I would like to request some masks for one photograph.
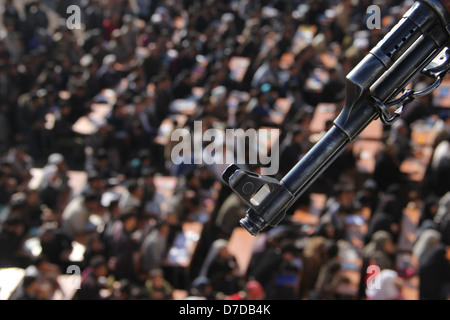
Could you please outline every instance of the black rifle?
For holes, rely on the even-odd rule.
[[[230,165],[224,172],[222,178],[250,207],[240,224],[254,236],[268,226],[276,227],[284,217],[286,212],[303,193],[371,122],[379,118],[384,124],[391,124],[399,118],[405,105],[414,99],[428,94],[438,87],[450,67],[450,52],[448,48],[450,41],[450,20],[448,0],[424,0],[416,2],[394,27],[346,77],[346,100],[342,111],[334,121],[333,126],[281,180],[245,171],[234,165]],[[422,91],[405,90],[406,86],[420,74],[424,74],[434,79],[433,85]],[[399,106],[393,113],[391,109],[395,106]]]

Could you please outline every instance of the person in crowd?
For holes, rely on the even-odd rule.
[[[450,176],[449,156],[450,152],[450,133],[447,133],[444,139],[436,145],[433,151],[432,157],[429,164],[430,168],[428,173],[429,175],[428,179],[429,183],[428,185],[430,189],[429,192],[433,192],[435,194],[439,197],[444,196],[450,189],[450,185],[448,179]]]
[[[149,299],[154,300],[169,300],[173,299],[173,287],[164,277],[163,270],[159,269],[154,269],[149,272],[149,279],[146,281],[145,286],[148,292]]]
[[[355,208],[353,203],[355,192],[352,186],[341,186],[337,185],[335,189],[335,194],[328,198],[319,220],[319,222],[316,227],[315,234],[334,240],[344,239],[346,236],[345,217],[353,213]]]
[[[121,210],[118,219],[114,224],[111,236],[105,246],[108,253],[108,266],[112,275],[118,280],[127,279],[133,283],[140,280],[137,263],[135,258],[140,246],[140,242],[141,240],[137,232],[138,222],[137,209],[133,207],[128,207]]]
[[[362,188],[355,193],[354,205],[357,210],[362,210],[367,209],[369,210],[368,215],[369,219],[375,211],[379,201],[379,195],[377,191],[378,189],[376,183],[373,179],[369,178],[362,183]]]
[[[280,158],[280,174],[284,175],[291,170],[294,166],[302,157],[306,152],[303,147],[303,142],[305,138],[305,134],[301,127],[299,126],[292,130],[292,137],[281,151]]]
[[[246,206],[242,199],[236,194],[232,192],[223,203],[220,208],[215,221],[216,225],[221,229],[224,234],[231,236],[235,228],[240,227],[239,221],[244,218],[247,210]]]
[[[311,298],[326,300],[334,300],[339,299],[340,295],[338,291],[339,285],[348,283],[349,279],[344,275],[342,273],[342,261],[340,261],[339,252],[339,248],[336,241],[332,240],[326,243],[326,247],[329,255],[329,260],[321,267],[314,290],[310,295]]]
[[[394,243],[398,242],[401,230],[401,226],[403,215],[403,205],[401,199],[401,191],[398,184],[393,185],[389,186],[385,193],[381,196],[375,211],[368,221],[368,229],[365,237],[365,243],[369,242],[373,234],[380,230],[388,231],[393,237]]]
[[[412,254],[413,258],[415,259],[416,263],[419,262],[424,254],[434,249],[441,241],[442,235],[438,230],[432,229],[425,229],[419,236],[416,240],[413,247]]]
[[[442,241],[446,246],[450,245],[450,209],[449,211],[450,205],[450,192],[448,192],[439,199],[438,208],[436,215],[432,221],[437,225],[437,229],[441,232],[442,237]]]
[[[12,295],[9,299],[10,300],[38,300],[39,290],[40,290],[39,285],[38,279],[36,275],[26,275],[18,288]]]
[[[266,290],[267,295],[267,299],[272,299],[293,300],[298,298],[300,277],[302,266],[300,251],[292,243],[288,242],[283,244],[281,249],[282,251],[282,259],[277,269],[273,280]]]
[[[400,119],[394,123],[390,129],[389,135],[389,139],[391,139],[393,144],[397,147],[395,148],[396,152],[395,156],[401,164],[404,160],[412,154],[412,149],[410,135],[411,135],[410,130],[407,124],[403,119]]]
[[[105,279],[108,276],[109,272],[106,260],[103,255],[95,255],[87,262],[89,263],[87,268],[85,268],[81,275],[80,283],[80,287],[77,291],[73,299],[76,300],[105,300],[108,296],[102,293],[102,290],[107,291],[107,285]]]
[[[48,300],[52,299],[57,291],[62,292],[60,283],[58,281],[58,277],[66,271],[65,269],[63,270],[57,265],[51,262],[45,255],[42,254],[34,258],[30,266],[25,269],[25,275],[36,275],[38,280],[39,285],[39,289],[37,298],[40,300]]]
[[[303,266],[301,272],[300,281],[300,290],[299,294],[300,298],[308,298],[313,291],[316,285],[321,267],[329,260],[328,252],[326,247],[327,239],[321,236],[312,236],[308,241],[303,251],[302,256]]]
[[[58,153],[54,153],[48,156],[47,164],[43,168],[43,178],[38,188],[39,195],[43,203],[44,204],[55,212],[61,213],[68,203],[71,196],[71,188],[68,183],[69,178],[68,173],[67,163],[63,155]]]
[[[419,267],[418,274],[420,283],[419,286],[419,300],[444,300],[448,299],[450,292],[449,288],[450,280],[450,262],[447,256],[447,251],[445,246],[441,241],[420,256],[418,263]]]
[[[44,224],[43,224],[39,231],[39,237],[41,249],[41,254],[47,258],[50,263],[54,264],[60,268],[62,272],[65,272],[69,266],[75,263],[69,259],[73,251],[73,239],[65,231],[65,230],[54,223],[49,222]]]
[[[126,190],[121,194],[119,201],[119,206],[122,210],[130,207],[133,208],[138,208],[142,206],[143,189],[142,185],[139,180],[134,179],[130,179],[125,182],[126,186]]]
[[[372,177],[375,181],[377,183],[378,191],[381,192],[385,191],[389,185],[397,183],[402,182],[403,176],[400,170],[400,162],[396,155],[397,155],[397,147],[392,140],[388,140],[384,143],[382,148],[376,156],[375,160],[375,164],[374,171]]]
[[[106,257],[106,253],[104,241],[103,243],[100,233],[93,233],[93,234],[89,236],[86,242],[85,250],[83,254],[83,258],[81,264],[81,268],[84,269],[88,267],[91,260],[92,259],[97,256],[101,256],[104,258]]]
[[[395,259],[396,247],[391,233],[384,230],[379,230],[373,234],[369,242],[364,246],[363,250],[361,270],[360,269],[361,275],[359,287],[358,298],[362,299],[366,298],[366,287],[367,273],[370,266],[375,266],[381,270],[388,269],[395,269]]]
[[[10,176],[15,178],[19,186],[23,185],[24,186],[30,182],[32,178],[31,170],[35,165],[35,161],[28,151],[29,147],[25,144],[18,144],[14,147],[12,147],[4,157],[3,169],[9,168]],[[7,164],[7,168],[4,167]]]
[[[234,293],[239,291],[242,287],[241,278],[241,274],[235,256],[231,254],[227,246],[228,242],[224,242],[224,245],[219,248],[217,254],[213,259],[210,264],[207,272],[207,276],[211,281],[211,285],[215,291],[221,292],[226,295],[230,295]]]
[[[260,284],[256,281],[254,280],[250,280],[245,284],[245,288],[242,290],[228,297],[229,300],[264,300],[266,296],[264,290]]]
[[[100,202],[100,196],[94,192],[88,192],[90,193],[81,194],[73,198],[65,208],[61,217],[61,225],[66,234],[73,239],[75,239],[79,236],[83,236],[96,230],[96,226],[90,220],[91,215],[100,214],[102,210]]]
[[[4,268],[9,267],[26,267],[31,261],[31,256],[24,251],[24,242],[27,236],[25,231],[26,225],[24,220],[19,217],[9,215],[2,223],[0,231],[0,266]]]
[[[423,199],[420,210],[420,215],[418,223],[418,232],[419,232],[423,229],[434,226],[434,219],[438,211],[439,203],[439,199],[436,195],[432,194],[430,194],[425,198]]]

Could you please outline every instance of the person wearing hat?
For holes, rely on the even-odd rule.
[[[71,193],[71,188],[69,185],[69,180],[67,167],[65,159],[63,155],[59,153],[53,153],[48,156],[46,164],[43,169],[43,177],[39,186],[38,191],[43,203],[47,205],[50,209],[58,211],[65,207],[69,200]]]
[[[52,157],[51,161],[59,161],[58,157],[62,157],[65,162],[72,167],[76,165],[76,161],[80,152],[79,144],[76,139],[78,135],[73,129],[73,106],[68,99],[59,99],[57,112],[56,110],[53,117],[55,117],[53,126],[49,131],[49,135],[51,139],[52,150],[53,149],[59,153],[51,154],[49,158]]]
[[[171,234],[171,226],[168,221],[163,219],[158,219],[156,224],[143,239],[142,244],[140,250],[141,260],[141,264],[140,268],[142,273],[147,274],[152,270],[162,268],[163,261],[166,257],[169,250],[169,246],[171,242],[170,238]]]

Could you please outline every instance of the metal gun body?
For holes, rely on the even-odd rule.
[[[416,2],[397,24],[346,77],[346,100],[342,111],[334,121],[333,126],[280,181],[268,177],[246,172],[233,165],[224,172],[223,179],[250,207],[245,217],[240,222],[253,236],[268,226],[274,227],[284,218],[286,211],[336,159],[359,134],[373,121],[381,117],[386,123],[396,121],[398,114],[391,117],[387,110],[391,103],[418,74],[424,71],[440,53],[446,49],[450,40],[450,18],[444,6],[438,0],[426,0]],[[443,78],[448,68],[442,68],[445,69],[432,75]],[[411,98],[414,93],[409,91],[409,96],[403,99]]]

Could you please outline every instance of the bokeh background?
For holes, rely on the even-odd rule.
[[[386,299],[448,299],[450,295],[449,131],[450,85],[448,79],[430,95],[409,103],[401,119],[389,128],[376,119],[292,208],[279,226],[252,237],[238,225],[247,208],[220,178],[228,163],[173,165],[171,133],[178,128],[192,129],[193,121],[202,121],[203,129],[278,128],[280,179],[313,146],[328,129],[345,102],[345,76],[396,23],[414,2],[406,0],[313,0],[250,0],[236,1],[165,0],[3,1],[0,7],[0,299],[114,299],[178,300],[182,299],[237,300],[266,299]],[[376,4],[380,9],[380,28],[367,28],[368,6]],[[74,12],[66,13],[69,5],[80,7],[81,29],[69,29],[66,21]],[[430,79],[420,75],[410,86],[417,90],[430,84]],[[259,164],[242,167],[259,173]]]

